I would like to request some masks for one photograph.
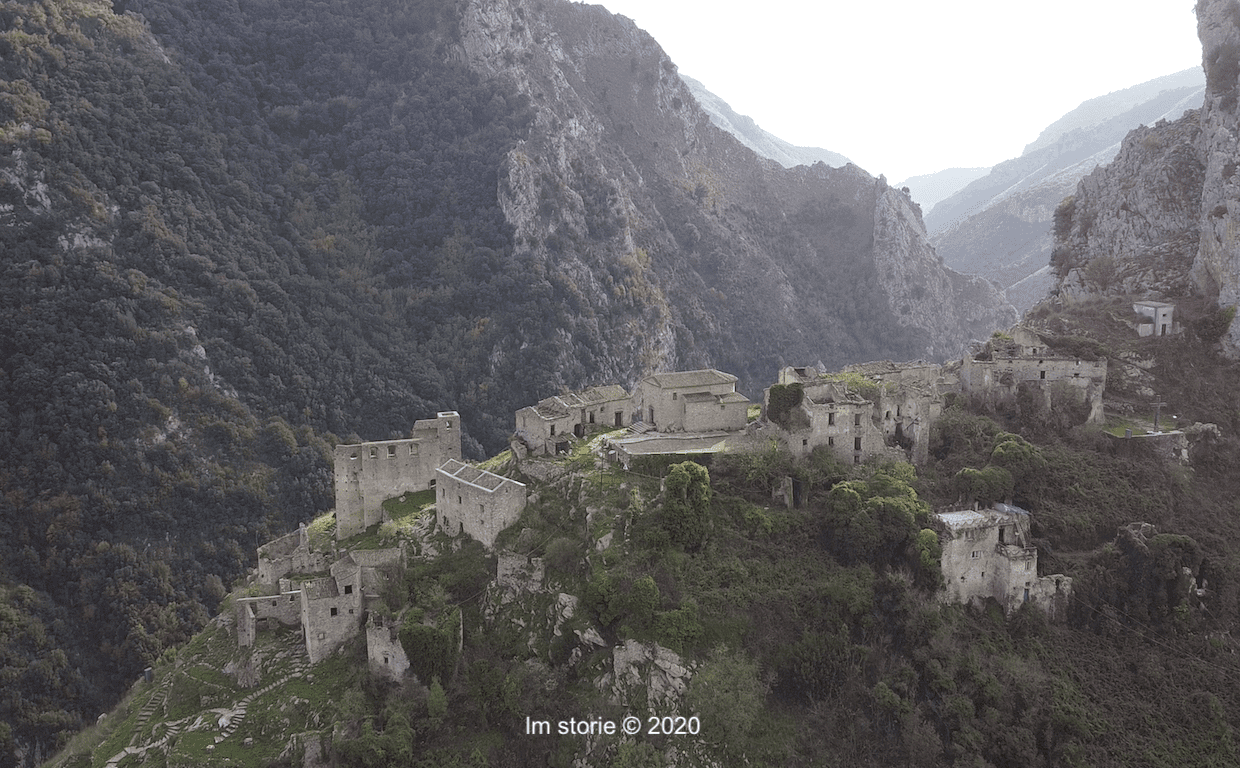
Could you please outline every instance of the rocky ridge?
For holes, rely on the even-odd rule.
[[[582,345],[612,351],[605,378],[627,381],[648,370],[709,364],[737,372],[745,389],[754,390],[784,360],[820,358],[830,363],[876,355],[861,348],[882,346],[882,357],[942,357],[1011,320],[1012,314],[994,289],[946,274],[940,260],[900,249],[926,240],[919,215],[884,219],[872,177],[854,166],[784,168],[755,154],[712,123],[656,42],[629,21],[592,6],[484,0],[465,6],[459,54],[478,72],[507,80],[530,98],[537,114],[531,135],[508,155],[498,190],[506,217],[517,232],[518,251],[549,272],[565,272],[596,290],[581,291],[581,319],[572,321],[562,361],[565,382],[583,379],[577,351]],[[891,311],[875,316],[869,299],[844,308],[823,299],[821,286],[843,279],[854,284],[850,294],[872,296]],[[939,311],[915,311],[905,295],[917,289],[938,304]],[[905,264],[889,277],[878,265]],[[956,317],[956,307],[967,307],[968,319]],[[614,278],[590,279],[605,271]],[[873,329],[857,332],[857,322]]]
[[[1044,297],[1055,281],[1048,268],[1052,250],[1051,223],[1055,208],[1087,173],[1117,157],[1123,136],[1134,126],[1179,118],[1186,110],[1199,106],[1203,89],[1200,72],[1186,71],[1088,101],[1047,128],[1021,157],[999,164],[987,175],[941,203],[926,218],[936,248],[952,268],[991,279],[1004,286],[1007,298],[1023,311]]]
[[[1196,293],[1224,307],[1240,304],[1240,250],[1236,246],[1234,217],[1240,206],[1240,188],[1234,175],[1240,164],[1240,118],[1237,113],[1237,92],[1240,88],[1240,14],[1235,3],[1215,0],[1197,4],[1198,30],[1202,43],[1206,86],[1204,105],[1177,120],[1130,132],[1113,164],[1097,169],[1078,184],[1077,192],[1056,212],[1055,251],[1052,261],[1060,278],[1059,290],[1067,294],[1135,293],[1155,298],[1180,298]],[[1240,353],[1240,329],[1233,323],[1223,339],[1225,349],[1232,357]]]

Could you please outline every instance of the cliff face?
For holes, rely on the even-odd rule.
[[[1240,4],[1226,0],[1204,0],[1197,5],[1199,36],[1203,45],[1203,60],[1207,81],[1206,101],[1200,116],[1201,135],[1200,147],[1203,169],[1200,191],[1200,240],[1192,274],[1198,288],[1208,296],[1216,296],[1220,306],[1240,304],[1240,250],[1236,229],[1240,221],[1240,179],[1235,176],[1240,159],[1240,115],[1237,104],[1240,87]],[[1223,344],[1233,356],[1240,355],[1240,328],[1233,322]]]
[[[1133,127],[1179,117],[1201,104],[1204,83],[1200,71],[1185,71],[1086,102],[1047,128],[1039,139],[1028,146],[1021,157],[999,164],[991,172],[935,207],[926,217],[933,243],[948,266],[985,277],[1004,287],[1006,298],[1023,311],[1044,297],[1055,281],[1048,266],[1052,252],[1052,217],[1058,203],[1073,192],[1079,181],[1093,169],[1116,158],[1123,138]]]
[[[1204,0],[1197,5],[1199,35],[1203,45],[1206,91],[1203,107],[1173,122],[1131,132],[1112,165],[1097,169],[1080,183],[1075,196],[1065,201],[1056,214],[1056,243],[1052,262],[1061,278],[1062,291],[1100,293],[1121,291],[1175,299],[1196,292],[1226,307],[1240,303],[1240,251],[1236,239],[1237,216],[1240,212],[1240,182],[1235,175],[1240,162],[1237,92],[1240,88],[1240,5],[1229,0]],[[1240,354],[1240,329],[1234,324],[1223,340],[1225,350],[1233,356]]]
[[[628,21],[598,7],[564,3],[533,4],[514,0],[478,0],[467,5],[462,22],[460,53],[477,72],[505,80],[529,97],[537,115],[531,136],[507,155],[499,191],[505,214],[517,233],[517,250],[551,274],[605,276],[581,295],[581,317],[568,320],[567,336],[601,350],[613,377],[626,382],[649,370],[710,364],[736,373],[750,392],[763,385],[777,367],[794,361],[822,360],[830,365],[870,358],[947,357],[968,341],[1010,321],[1012,313],[993,289],[952,276],[928,246],[919,214],[895,215],[889,190],[879,191],[873,178],[854,166],[785,168],[757,156],[710,122],[655,41]],[[565,352],[564,381],[578,380],[575,355]]]

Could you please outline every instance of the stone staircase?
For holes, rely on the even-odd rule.
[[[309,667],[308,659],[302,658],[294,658],[291,671],[282,677],[249,694],[239,701],[235,707],[228,713],[220,717],[218,722],[222,731],[214,737],[215,744],[222,742],[236,731],[244,720],[249,704],[258,697],[283,684],[294,677],[301,677]]]

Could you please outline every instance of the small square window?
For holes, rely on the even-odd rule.
[[[396,446],[392,445],[387,446],[387,454],[388,458],[394,458],[396,455]]]
[[[972,551],[971,556],[973,559],[977,559],[981,557],[981,551]]]
[[[370,459],[371,458],[377,458],[377,448],[372,446],[369,450]]]
[[[344,586],[344,594],[349,595],[347,594],[352,594],[353,590],[353,584],[349,584]]]
[[[330,610],[330,614],[333,618],[334,617],[338,615],[338,608],[333,606]]]
[[[808,445],[808,439],[803,439],[802,442],[803,447],[807,447]]]

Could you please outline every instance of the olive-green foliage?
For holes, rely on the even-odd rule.
[[[767,419],[785,428],[789,428],[789,418],[791,411],[802,403],[804,395],[803,385],[799,383],[794,383],[789,385],[775,384],[770,387],[768,400]]]
[[[399,634],[400,642],[410,662],[410,669],[425,685],[436,679],[446,682],[450,678],[456,663],[460,615],[457,611],[450,612],[436,627],[422,623],[422,612],[410,611],[403,622]]]
[[[931,590],[936,590],[942,587],[941,557],[942,551],[938,535],[935,531],[928,529],[923,529],[917,533],[915,545],[917,553],[917,577],[919,585]]]
[[[711,503],[712,493],[709,474],[705,467],[694,462],[685,462],[672,466],[664,480],[662,515],[662,523],[668,534],[673,545],[688,551],[694,551],[700,548],[709,532],[711,523]]]
[[[765,703],[766,687],[761,680],[758,665],[744,653],[722,646],[714,649],[704,664],[695,672],[686,695],[689,711],[697,715],[702,723],[702,740],[725,747],[725,753],[740,754],[726,747],[743,745],[747,735],[757,722]]]
[[[961,497],[967,500],[986,505],[1011,499],[1014,484],[1011,472],[1000,466],[990,465],[980,470],[965,467],[956,474],[956,487]]]
[[[1220,307],[1217,311],[1203,316],[1190,325],[1192,331],[1205,345],[1213,345],[1220,341],[1225,334],[1229,331],[1236,315],[1236,306]]]
[[[920,500],[910,483],[914,478],[911,465],[893,464],[873,471],[868,479],[839,482],[827,493],[822,521],[826,541],[836,556],[845,562],[894,562],[903,556],[910,541],[920,527],[928,522],[930,509],[927,504]]]

